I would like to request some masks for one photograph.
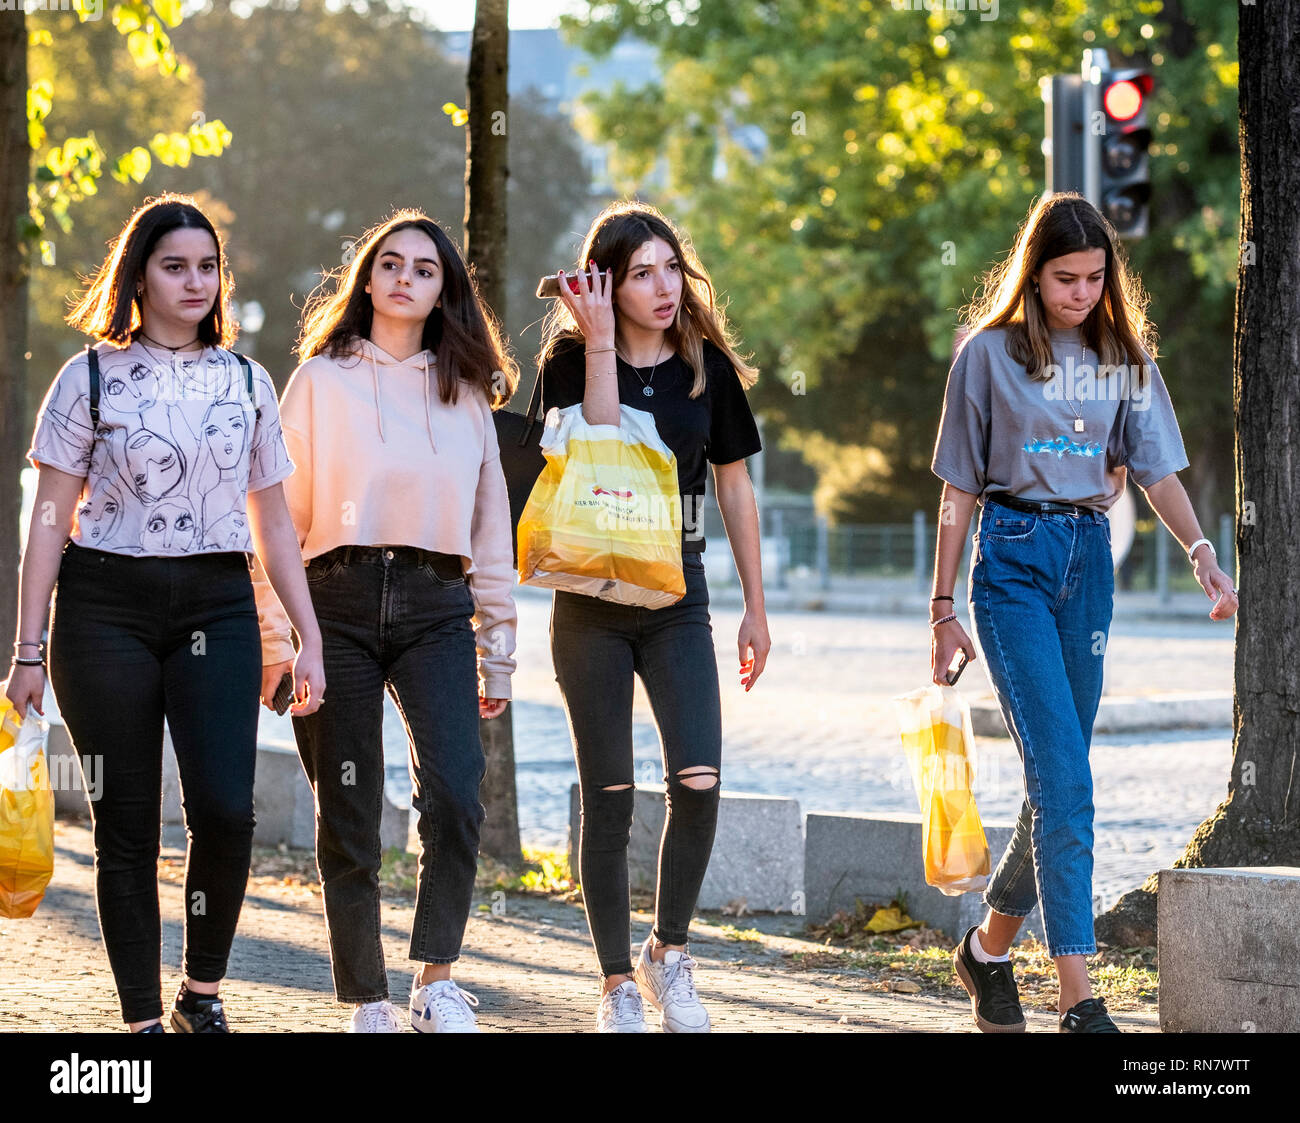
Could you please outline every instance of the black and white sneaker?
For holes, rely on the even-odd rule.
[[[1081,1001],[1060,1017],[1059,1031],[1065,1033],[1122,1033],[1110,1017],[1102,999],[1093,997]]]
[[[190,996],[193,1002],[193,1010],[186,1009],[181,1002],[181,994],[178,994],[171,1016],[171,1025],[174,1031],[180,1033],[231,1033],[224,1012],[222,1000],[218,995],[202,996],[191,992]]]
[[[975,958],[970,946],[976,927],[971,927],[953,953],[954,969],[965,988],[971,996],[974,1019],[980,1031],[991,1033],[1016,1033],[1025,1031],[1026,1024],[1010,962],[981,963]]]

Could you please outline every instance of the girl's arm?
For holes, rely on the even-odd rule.
[[[620,421],[619,398],[615,351],[615,322],[612,301],[614,283],[611,273],[600,274],[593,263],[588,274],[578,273],[579,293],[573,294],[560,273],[560,297],[571,311],[584,339],[586,379],[582,413],[587,424],[618,425]]]
[[[84,486],[84,478],[42,464],[38,466],[38,485],[20,571],[17,631],[15,641],[41,642],[48,621],[51,596],[58,576],[63,548],[70,535],[73,519]],[[45,668],[12,666],[4,691],[20,716],[25,716],[29,702],[43,717],[42,701],[46,679]],[[40,653],[36,647],[14,648],[13,654],[26,658],[36,658]]]
[[[762,584],[759,520],[754,491],[743,459],[731,463],[714,465],[714,478],[717,501],[735,561],[745,601],[745,609],[738,635],[741,680],[747,692],[762,674],[771,646]]]
[[[307,585],[297,533],[289,513],[282,483],[248,493],[247,501],[250,529],[256,553],[278,598],[299,635],[301,646],[294,664],[294,703],[289,711],[296,717],[314,713],[322,702],[325,686],[321,636]]]
[[[963,491],[946,482],[942,491],[931,596],[955,596],[957,573],[977,501],[976,494]],[[975,646],[958,619],[932,628],[932,682],[945,686],[947,670],[958,650],[963,650],[970,662],[976,659]],[[930,601],[930,624],[955,613],[955,600]]]
[[[1203,537],[1199,523],[1183,486],[1175,474],[1171,473],[1144,490],[1147,500],[1163,522],[1179,541],[1185,551],[1195,541]],[[1209,598],[1214,599],[1215,603],[1209,614],[1213,620],[1229,619],[1238,609],[1237,591],[1231,578],[1219,567],[1212,547],[1202,544],[1197,548],[1193,561],[1195,576]]]

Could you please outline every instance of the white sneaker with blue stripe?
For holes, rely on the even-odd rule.
[[[413,985],[409,1008],[411,1023],[416,1031],[426,1033],[480,1033],[472,1007],[477,1007],[478,999],[449,980],[439,980],[420,987],[417,975]]]

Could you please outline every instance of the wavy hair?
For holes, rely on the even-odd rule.
[[[637,201],[624,201],[611,204],[595,218],[587,234],[578,258],[579,272],[593,259],[600,271],[611,270],[616,288],[625,279],[632,257],[644,244],[657,236],[667,243],[680,264],[683,276],[682,299],[672,325],[666,329],[666,338],[695,374],[689,397],[698,397],[707,387],[702,345],[706,339],[719,348],[735,369],[745,389],[755,385],[759,371],[738,354],[735,337],[722,308],[716,302],[715,291],[710,278],[695,253],[689,238],[679,232],[657,208]],[[536,360],[540,368],[564,342],[582,338],[573,315],[562,301],[556,300],[546,317],[542,332],[543,344]],[[616,331],[618,311],[615,307]]]
[[[1032,208],[1018,232],[1010,254],[986,274],[976,298],[961,313],[967,332],[961,346],[982,329],[1005,327],[1008,356],[1023,365],[1032,381],[1048,381],[1048,368],[1054,362],[1046,313],[1032,277],[1050,261],[1081,250],[1100,249],[1105,250],[1105,275],[1101,297],[1081,326],[1082,342],[1096,352],[1102,365],[1118,366],[1127,362],[1139,371],[1139,384],[1145,379],[1144,365],[1156,356],[1156,333],[1146,314],[1148,298],[1137,275],[1129,271],[1117,234],[1101,213],[1078,193],[1061,193],[1041,198]]]
[[[302,362],[322,352],[336,359],[355,354],[358,339],[370,337],[374,312],[371,294],[364,292],[381,246],[390,235],[407,228],[425,233],[435,245],[442,268],[441,307],[434,308],[423,324],[422,347],[435,353],[439,395],[444,402],[455,403],[462,379],[482,389],[494,410],[506,404],[518,384],[518,366],[507,351],[498,321],[479,294],[476,282],[455,244],[439,224],[419,210],[405,208],[368,230],[357,242],[352,262],[327,273],[306,303],[296,352]]]
[[[195,330],[200,342],[207,346],[231,347],[239,333],[228,302],[235,286],[229,274],[223,241],[212,223],[190,195],[167,193],[145,201],[129,218],[118,237],[111,242],[109,254],[79,297],[74,297],[65,322],[99,341],[124,346],[135,340],[143,328],[143,300],[137,290],[148,261],[159,241],[170,232],[184,228],[205,230],[212,236],[218,255],[219,288],[214,304]]]

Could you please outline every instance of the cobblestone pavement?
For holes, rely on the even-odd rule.
[[[767,917],[755,922],[766,931],[761,943],[727,939],[715,918],[698,923],[691,948],[699,963],[697,982],[718,1032],[805,1031],[888,1031],[973,1032],[968,1000],[943,996],[882,993],[862,972],[792,970],[788,953],[820,946],[799,938],[793,918]],[[35,917],[22,921],[0,920],[0,1031],[123,1030],[95,915],[92,848],[87,824],[61,820],[56,827],[56,875]],[[593,1025],[596,994],[593,958],[581,907],[538,898],[512,896],[504,899],[505,915],[493,917],[489,900],[481,900],[469,924],[456,981],[479,997],[479,1023],[488,1031],[588,1031]],[[346,1027],[348,1011],[334,1003],[319,896],[308,887],[255,877],[249,888],[223,994],[236,1031],[336,1032]],[[168,1003],[180,979],[183,835],[168,828],[160,893],[164,925],[163,996]],[[391,990],[401,1008],[410,980],[405,957],[412,910],[409,904],[384,904],[383,937]],[[1115,1018],[1126,1031],[1158,1030],[1155,1007]],[[1049,1011],[1027,1010],[1031,1032],[1055,1032],[1055,1018]],[[650,915],[635,913],[632,936],[639,941],[649,932]]]

